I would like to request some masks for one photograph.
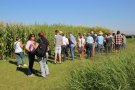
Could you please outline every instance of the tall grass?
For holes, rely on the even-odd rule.
[[[63,31],[64,33],[71,32],[72,32],[76,37],[78,33],[86,33],[90,31],[99,32],[99,31],[103,31],[105,33],[110,32],[110,30],[106,28],[100,27],[88,27],[80,26],[76,26],[57,24],[48,25],[46,24],[38,24],[30,25],[20,24],[6,23],[6,24],[2,22],[0,24],[0,59],[5,59],[3,58],[9,57],[14,58],[14,53],[13,53],[14,51],[13,44],[15,40],[16,35],[17,36],[21,37],[22,42],[25,44],[28,38],[28,35],[32,33],[34,33],[37,37],[38,32],[42,31],[46,33],[46,36],[50,42],[51,49],[53,49],[54,45],[53,43],[54,33],[55,35],[54,31],[57,29]]]
[[[128,49],[119,54],[114,56],[110,56],[101,58],[101,60],[96,62],[97,63],[91,64],[86,64],[86,66],[80,69],[75,70],[71,72],[71,77],[69,81],[69,89],[72,90],[135,90],[135,58],[135,54],[134,43],[132,42],[133,45],[130,45],[130,47],[128,47]],[[130,40],[130,44],[131,42],[133,40]]]

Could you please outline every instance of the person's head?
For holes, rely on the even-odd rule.
[[[103,34],[103,32],[101,30],[99,33],[99,36],[102,36]]]
[[[67,35],[63,33],[62,34],[63,37]]]
[[[112,36],[115,36],[115,33],[113,33]]]
[[[72,32],[69,32],[69,35],[72,36]]]
[[[110,36],[112,34],[108,33],[107,36]]]
[[[35,34],[30,34],[29,39],[30,40],[34,41],[35,39]]]
[[[61,31],[59,31],[59,34],[62,35],[64,33]]]
[[[39,32],[38,35],[40,37],[44,37],[44,32]]]
[[[90,32],[86,35],[91,36],[91,33]]]
[[[20,37],[16,37],[16,41],[20,41]]]
[[[120,34],[120,31],[117,31],[117,34]]]
[[[78,33],[78,36],[82,35],[80,34],[82,33]]]
[[[59,30],[55,30],[55,33],[56,35],[59,34]]]
[[[82,38],[84,36],[81,34],[80,33],[79,38]]]
[[[124,32],[123,34],[122,32],[122,36],[125,36]]]
[[[93,30],[92,32],[91,30],[91,34],[94,34]]]

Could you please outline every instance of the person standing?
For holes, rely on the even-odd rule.
[[[75,55],[74,57],[75,50],[74,52],[74,50],[77,43],[75,38],[71,32],[69,32],[70,37],[69,40],[70,48],[70,52],[72,60],[74,60]]]
[[[105,41],[106,41],[106,52],[108,55],[111,51],[112,45],[112,38],[110,33],[108,33]]]
[[[123,39],[122,40],[122,48],[125,49],[126,47],[126,38],[125,34],[122,34]]]
[[[115,41],[116,49],[116,53],[121,51],[120,50],[120,49],[122,45],[122,42],[123,38],[121,34],[120,35],[120,31],[117,31],[117,34],[115,36]]]
[[[86,43],[84,38],[81,34],[78,38],[78,50],[80,54],[80,58],[83,59],[84,58],[85,48],[85,43]]]
[[[30,34],[30,35],[25,47],[27,51],[29,63],[28,70],[28,76],[33,76],[33,68],[35,57],[35,51],[34,47],[35,39],[35,34]]]
[[[115,51],[115,45],[116,47],[115,42],[115,33],[113,33],[112,36],[112,47],[114,53]]]
[[[60,65],[62,63],[61,60],[61,47],[63,43],[63,39],[58,30],[55,30],[56,35],[55,36],[54,40],[55,48],[55,57],[54,62],[56,65],[57,55],[58,55]]]
[[[88,59],[90,57],[92,57],[93,47],[94,40],[90,33],[89,32],[86,40],[87,48],[87,55]]]
[[[17,57],[17,66],[20,67],[21,66],[20,63],[20,59],[22,59],[22,64],[23,66],[27,66],[25,63],[23,49],[21,49],[25,46],[21,43],[20,38],[21,37],[16,37],[16,42],[14,42],[15,53]]]
[[[66,55],[67,49],[66,51],[68,44],[69,46],[69,42],[68,39],[65,34],[61,35],[63,36],[63,40],[62,49],[62,53],[65,60],[67,56]]]
[[[46,54],[49,43],[46,37],[44,37],[44,32],[41,32],[38,34],[39,38],[37,41],[38,44],[35,46],[34,45],[35,51],[38,59],[39,65],[40,63],[40,68],[42,77],[45,77],[49,75],[49,71],[47,63]]]
[[[98,50],[98,54],[102,54],[102,52],[104,41],[104,37],[102,35],[104,34],[100,31],[98,36],[97,37]]]

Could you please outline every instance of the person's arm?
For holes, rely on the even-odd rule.
[[[30,45],[29,41],[27,41],[25,48],[28,52],[30,51],[29,47]]]
[[[69,40],[67,38],[67,45],[69,45]]]
[[[92,38],[92,43],[94,43],[94,38]]]
[[[39,45],[38,43],[35,43],[33,46],[34,49],[36,50]]]
[[[61,45],[63,45],[63,36],[61,39]]]
[[[24,48],[24,46],[20,41],[19,43],[20,47],[23,48]]]

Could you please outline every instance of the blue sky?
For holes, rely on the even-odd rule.
[[[58,23],[71,25],[75,25],[94,26],[102,26],[108,28],[109,28],[114,31],[119,30],[122,32],[131,34],[134,33],[135,35],[135,0],[1,0],[0,3],[0,20],[1,20],[5,22],[10,22],[32,24],[36,22],[41,23],[55,24]]]

